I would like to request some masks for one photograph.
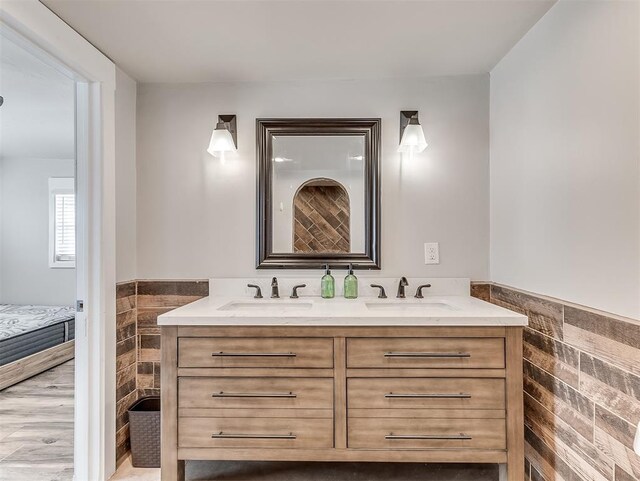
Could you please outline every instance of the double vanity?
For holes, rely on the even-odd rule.
[[[212,279],[210,296],[158,317],[162,332],[162,481],[184,479],[184,460],[233,460],[500,463],[502,480],[519,481],[523,480],[522,329],[527,317],[471,297],[467,279],[409,279],[406,298],[395,298],[398,279],[374,279],[390,293],[387,299],[378,298],[379,288],[362,287],[360,299],[321,299],[317,279],[281,279],[282,299],[254,299],[255,291],[246,284],[258,284],[268,294],[270,279]],[[429,283],[422,299],[414,297],[410,287]],[[299,299],[289,299],[292,286],[303,283],[310,287],[299,292]]]

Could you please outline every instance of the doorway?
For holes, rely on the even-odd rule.
[[[76,80],[61,68],[43,60],[12,38],[2,35],[0,47],[0,258],[0,414],[2,452],[0,458],[0,479],[22,480],[41,479],[71,480],[74,472],[74,371],[77,287],[76,278]]]
[[[75,83],[75,193],[76,245],[75,275],[77,299],[83,300],[83,309],[75,309],[75,344],[73,446],[73,477],[79,481],[90,480],[101,481],[107,479],[115,469],[115,340],[115,182],[112,174],[115,162],[114,115],[115,65],[38,1],[0,3],[0,50],[9,40],[68,77]]]

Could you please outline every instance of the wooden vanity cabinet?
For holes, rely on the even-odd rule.
[[[162,326],[162,481],[176,481],[184,478],[184,460],[234,460],[500,463],[502,481],[524,480],[522,372],[522,327],[186,327]]]

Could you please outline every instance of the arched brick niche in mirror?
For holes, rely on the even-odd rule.
[[[293,201],[293,247],[295,253],[350,253],[350,204],[348,192],[341,183],[329,178],[315,178],[305,182],[298,188]]]

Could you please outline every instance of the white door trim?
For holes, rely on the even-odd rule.
[[[79,315],[76,328],[75,445],[75,481],[106,481],[115,470],[115,113],[115,65],[46,7],[37,0],[22,0],[0,2],[0,33],[20,39],[25,47],[44,60],[59,65],[60,70],[68,70],[77,83],[77,179],[79,218],[78,292],[83,296],[85,309],[84,316]]]

